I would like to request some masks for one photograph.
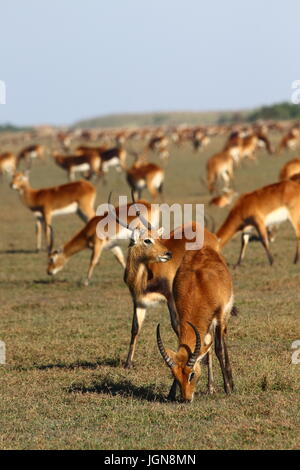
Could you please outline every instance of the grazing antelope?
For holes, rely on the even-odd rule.
[[[159,324],[157,328],[157,342],[159,350],[168,367],[170,367],[174,380],[168,398],[174,400],[176,396],[176,389],[179,384],[182,400],[192,402],[197,384],[201,375],[201,360],[207,358],[208,370],[208,393],[214,393],[212,365],[212,348],[214,343],[216,354],[220,364],[223,378],[225,392],[230,394],[233,390],[233,381],[226,341],[227,324],[231,314],[236,313],[233,307],[233,291],[231,275],[222,256],[210,246],[206,246],[198,251],[187,251],[182,260],[175,277],[173,284],[173,294],[178,315],[179,329],[178,348],[177,352],[165,348],[161,339]]]
[[[131,236],[124,278],[132,297],[134,310],[133,316],[130,345],[125,367],[131,368],[138,336],[145,318],[147,308],[152,306],[161,301],[167,301],[168,308],[170,315],[172,328],[178,336],[179,334],[177,316],[175,305],[172,292],[172,285],[174,277],[183,257],[186,247],[186,242],[192,242],[185,237],[185,232],[186,226],[179,227],[172,232],[168,239],[161,239],[162,229],[156,230],[151,224],[144,220],[138,211],[140,219],[147,229],[142,231],[137,229],[133,230],[128,226],[124,226],[132,231]],[[218,242],[216,237],[204,228],[204,246],[208,245],[218,250]],[[198,224],[192,223],[190,225],[193,230],[203,230]],[[117,217],[117,222],[122,225],[122,223]],[[182,238],[177,238],[179,234]]]
[[[12,153],[11,152],[7,152],[0,155],[0,175],[7,174],[11,175],[15,173],[17,165],[17,160],[16,156]]]
[[[76,173],[87,172],[87,178],[90,179],[94,175],[98,175],[101,165],[101,160],[97,152],[91,152],[86,154],[80,155],[72,155],[68,156],[64,155],[60,155],[56,152],[53,152],[53,156],[56,164],[62,168],[67,171],[68,175],[69,181],[74,181],[76,178]]]
[[[298,173],[300,173],[300,158],[296,158],[289,161],[284,165],[280,171],[279,178],[281,180],[289,179],[294,175]]]
[[[273,264],[273,258],[269,249],[269,244],[268,227],[290,220],[295,231],[297,239],[297,246],[294,261],[296,264],[298,260],[300,251],[300,198],[299,183],[291,180],[286,180],[281,182],[269,185],[254,191],[245,194],[240,197],[230,212],[225,221],[216,233],[222,247],[239,231],[243,231],[241,250],[237,264],[240,265],[244,257],[247,245],[250,237],[250,232],[254,227],[257,231],[261,242],[266,252],[270,264]]]
[[[19,172],[14,175],[11,183],[11,187],[19,192],[22,201],[33,213],[36,218],[37,250],[41,250],[41,245],[42,225],[44,224],[48,250],[49,252],[51,248],[51,230],[50,228],[53,216],[66,214],[77,213],[85,222],[95,216],[94,205],[96,195],[96,191],[93,185],[89,182],[83,180],[54,187],[39,189],[33,189],[30,185],[27,174]]]
[[[125,259],[120,244],[121,239],[130,239],[131,231],[118,224],[114,235],[110,237],[104,235],[101,239],[97,230],[97,225],[107,217],[107,213],[102,216],[96,216],[91,219],[82,230],[79,231],[71,240],[67,242],[61,250],[54,250],[49,253],[47,273],[50,275],[54,275],[61,271],[72,256],[87,248],[91,249],[92,251],[87,277],[84,283],[87,286],[91,280],[95,267],[98,263],[103,250],[109,249],[115,256],[118,262],[125,268]],[[138,201],[137,204],[142,204],[147,208],[147,212],[150,216],[150,222],[155,225],[159,219],[159,212],[152,209],[149,203],[145,201]],[[135,220],[137,216],[132,216],[128,215],[128,223],[130,224]],[[118,218],[121,210],[117,206],[116,211]],[[127,215],[129,213],[129,209],[132,204],[128,204],[126,210]],[[51,244],[53,247],[53,238]]]
[[[18,162],[17,166],[19,166],[21,162],[21,159],[25,161],[27,166],[29,166],[32,159],[34,159],[38,158],[42,160],[44,156],[44,147],[41,145],[36,144],[38,145],[31,145],[25,148],[19,153],[18,158]]]
[[[234,198],[237,197],[238,193],[233,190],[225,188],[220,196],[217,196],[213,198],[209,201],[209,205],[214,205],[221,208],[225,207],[229,205],[233,202]]]
[[[216,188],[216,186],[221,184],[223,187],[228,188],[230,182],[233,178],[233,158],[229,151],[225,151],[216,154],[209,158],[207,162],[207,181],[209,192],[212,193]]]
[[[299,142],[299,129],[297,128],[293,128],[284,136],[283,136],[280,142],[277,150],[278,154],[282,153],[283,150],[293,150],[298,146]]]

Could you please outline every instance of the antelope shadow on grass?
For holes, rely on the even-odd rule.
[[[125,398],[135,398],[141,400],[145,400],[151,402],[155,402],[166,403],[166,396],[159,393],[155,392],[153,385],[145,386],[138,386],[127,380],[116,382],[106,378],[106,379],[98,381],[94,381],[89,385],[85,385],[81,383],[74,384],[67,389],[67,393],[79,393],[83,394],[87,393],[106,394],[113,396],[117,396]]]

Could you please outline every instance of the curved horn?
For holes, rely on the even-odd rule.
[[[132,188],[131,192],[132,200],[134,204],[134,207],[138,216],[140,220],[147,230],[152,231],[156,229],[151,225],[151,224],[141,213],[141,212],[138,207],[134,196],[134,191]]]
[[[126,228],[132,232],[133,232],[133,230],[129,225],[124,222],[120,220],[116,213],[116,210],[113,214],[109,208],[109,213],[115,217],[117,223],[122,226]],[[111,204],[112,191],[111,191],[108,198],[108,205],[112,205]]]
[[[201,342],[200,335],[198,330],[191,322],[187,322],[193,329],[195,333],[196,339],[196,343],[195,348],[193,353],[191,353],[188,361],[186,365],[188,367],[193,367],[200,352],[201,346]]]
[[[172,368],[176,365],[175,364],[171,358],[170,358],[165,349],[160,335],[160,324],[158,324],[157,329],[157,344],[162,357],[168,366],[168,367]]]

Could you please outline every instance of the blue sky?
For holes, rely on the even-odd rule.
[[[0,52],[0,79],[7,83],[7,105],[0,105],[0,123],[9,122],[26,125],[43,123],[68,124],[83,118],[112,113],[177,110],[203,110],[240,109],[290,99],[292,80],[300,79],[299,58],[299,32],[300,2],[296,0],[206,0],[105,0],[1,0]]]

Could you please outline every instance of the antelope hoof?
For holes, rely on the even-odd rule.
[[[207,394],[210,395],[214,395],[216,393],[216,389],[212,386],[209,386],[207,389]]]
[[[124,366],[125,369],[132,369],[133,367],[133,366],[132,362],[126,362]]]
[[[87,278],[83,283],[84,286],[87,287],[89,286],[89,281]]]

